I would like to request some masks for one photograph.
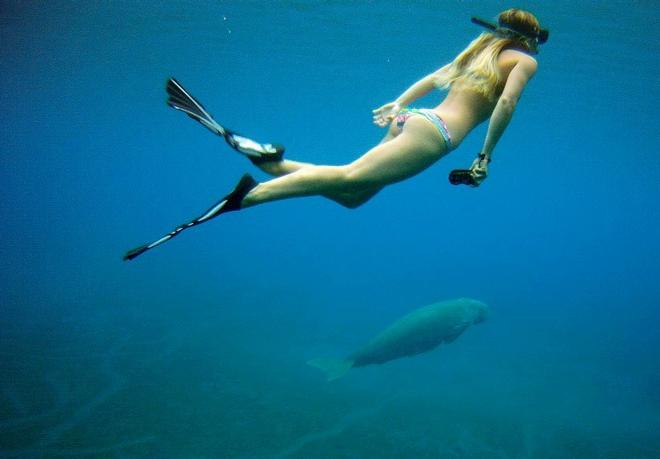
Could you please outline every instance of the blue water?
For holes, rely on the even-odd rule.
[[[320,198],[283,201],[222,216],[126,264],[120,260],[125,250],[154,239],[205,210],[249,171],[264,181],[260,172],[193,121],[165,106],[164,81],[175,75],[223,123],[257,139],[285,143],[288,157],[328,165],[348,162],[375,144],[384,133],[371,124],[371,110],[395,98],[410,84],[452,59],[479,31],[469,23],[470,14],[492,17],[510,4],[498,1],[308,1],[90,2],[77,0],[42,2],[3,1],[0,7],[1,143],[0,257],[0,458],[82,457],[103,458],[660,458],[660,336],[660,237],[660,160],[658,156],[660,11],[654,1],[572,2],[523,2],[552,32],[539,57],[539,68],[495,153],[488,180],[478,189],[453,187],[446,181],[450,169],[468,166],[483,141],[485,125],[475,130],[459,149],[419,176],[387,189],[359,210],[347,210]],[[346,355],[405,313],[427,304],[463,295],[489,303],[492,316],[449,345],[417,357],[354,370],[331,384],[304,362],[320,355]],[[436,92],[416,105],[431,106],[442,96]]]

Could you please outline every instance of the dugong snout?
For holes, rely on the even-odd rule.
[[[483,322],[489,318],[490,314],[490,310],[486,304],[475,300],[475,317],[473,323],[475,324]]]

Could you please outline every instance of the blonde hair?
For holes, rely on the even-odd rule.
[[[497,65],[497,59],[502,50],[508,47],[516,47],[531,51],[531,44],[523,38],[518,39],[509,37],[502,37],[490,32],[484,32],[467,46],[451,63],[443,67],[437,74],[435,80],[435,85],[440,88],[447,89],[455,83],[467,86],[489,99],[494,99],[501,91],[505,82],[501,80]],[[503,25],[509,25],[519,29],[536,31],[540,30],[539,22],[531,13],[517,9],[510,9],[498,14],[498,21]]]

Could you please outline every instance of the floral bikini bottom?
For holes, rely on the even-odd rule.
[[[453,146],[450,134],[446,124],[433,110],[427,109],[417,109],[414,108],[410,109],[402,109],[398,114],[396,118],[397,127],[402,128],[409,117],[416,115],[420,115],[422,116],[434,124],[439,133],[444,140],[446,146],[449,150],[453,150]]]

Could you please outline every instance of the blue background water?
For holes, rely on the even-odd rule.
[[[191,231],[129,264],[120,261],[125,250],[155,238],[201,212],[229,190],[244,171],[266,178],[197,124],[165,106],[163,85],[168,76],[176,76],[221,122],[258,139],[283,142],[291,159],[334,164],[350,161],[379,140],[383,133],[371,124],[371,109],[391,100],[420,77],[449,61],[480,31],[469,23],[470,14],[492,17],[510,4],[499,1],[112,2],[55,1],[45,3],[6,1],[0,7],[0,58],[2,121],[0,267],[0,457],[309,458],[660,457],[660,374],[658,326],[660,322],[658,103],[659,12],[655,2],[522,2],[553,30],[539,57],[540,66],[497,150],[489,179],[479,190],[449,186],[446,173],[469,164],[484,138],[483,125],[455,152],[421,175],[388,189],[354,212],[318,198],[284,201],[225,216]],[[345,355],[396,319],[416,307],[461,295],[487,301],[493,316],[451,344],[426,355],[352,371],[343,379],[329,384],[305,360],[321,355]],[[436,92],[417,105],[435,105],[441,95]]]

